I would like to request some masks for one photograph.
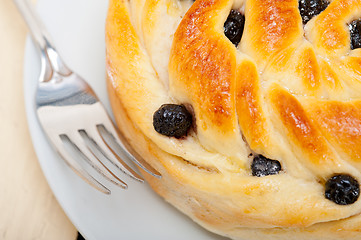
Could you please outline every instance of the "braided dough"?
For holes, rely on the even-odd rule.
[[[195,221],[211,231],[235,239],[305,239],[310,240],[361,239],[361,199],[350,205],[338,205],[325,198],[325,182],[336,173],[347,173],[361,183],[361,49],[350,50],[350,36],[347,23],[361,17],[361,0],[332,0],[326,9],[303,26],[297,0],[188,0],[110,0],[106,28],[108,91],[117,123],[130,142],[143,157],[162,174],[162,179],[157,179],[146,174],[144,176],[155,191]],[[192,108],[194,115],[194,126],[187,136],[180,139],[164,136],[156,132],[152,124],[153,113],[162,105],[167,103],[183,104]],[[239,9],[245,16],[245,27],[241,41],[237,48],[224,36],[223,25],[231,9]],[[282,164],[282,170],[279,174],[262,177],[252,176],[250,167],[253,154],[261,154]]]

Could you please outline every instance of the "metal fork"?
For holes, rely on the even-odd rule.
[[[41,62],[41,71],[35,99],[36,103],[38,119],[44,131],[58,153],[73,170],[89,184],[103,193],[110,194],[110,190],[94,177],[79,161],[83,159],[94,169],[108,180],[125,189],[128,185],[119,178],[104,160],[104,156],[111,164],[136,180],[143,182],[143,178],[121,159],[130,160],[155,177],[160,177],[159,173],[144,160],[128,143],[124,137],[115,127],[105,109],[90,86],[78,75],[68,68],[58,54],[45,28],[32,8],[26,0],[14,0],[29,28],[34,42],[40,50]]]

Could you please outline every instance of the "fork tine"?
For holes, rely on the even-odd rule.
[[[94,128],[88,129],[85,132],[88,136],[94,143],[96,146],[103,154],[109,161],[112,164],[120,170],[129,176],[141,182],[144,182],[144,179],[121,159],[107,143],[95,125]]]
[[[144,160],[131,146],[119,130],[117,130],[113,124],[113,122],[109,119],[110,120],[99,125],[98,126],[98,127],[102,127],[104,131],[105,131],[109,132],[112,136],[115,142],[119,147],[119,151],[120,149],[125,156],[126,156],[148,173],[158,178],[161,178],[161,174]]]
[[[66,149],[65,150],[64,144],[59,135],[54,136],[48,135],[52,142],[55,147],[55,149],[68,166],[80,177],[86,182],[93,187],[101,192],[109,195],[111,192],[110,190],[98,181],[87,172],[75,161],[73,157],[72,158]]]
[[[125,189],[127,188],[127,184],[117,177],[109,168],[104,165],[101,161],[94,153],[79,132],[73,131],[75,132],[69,133],[67,135],[70,141],[77,149],[84,158],[97,172],[103,176],[108,180],[120,187]]]

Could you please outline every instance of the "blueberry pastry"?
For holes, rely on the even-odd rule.
[[[106,59],[108,92],[117,124],[137,151],[163,175],[161,179],[144,174],[151,187],[167,201],[208,230],[232,239],[261,240],[312,240],[361,239],[361,201],[360,197],[361,165],[361,0],[114,0],[110,0],[106,26]]]

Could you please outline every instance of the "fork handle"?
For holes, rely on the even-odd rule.
[[[44,81],[49,80],[54,71],[63,76],[69,76],[72,72],[65,64],[59,55],[54,45],[53,44],[50,36],[37,14],[27,0],[14,0],[15,3],[27,25],[29,29],[32,36],[33,42],[37,45],[41,52],[42,64],[45,69],[43,69]]]

